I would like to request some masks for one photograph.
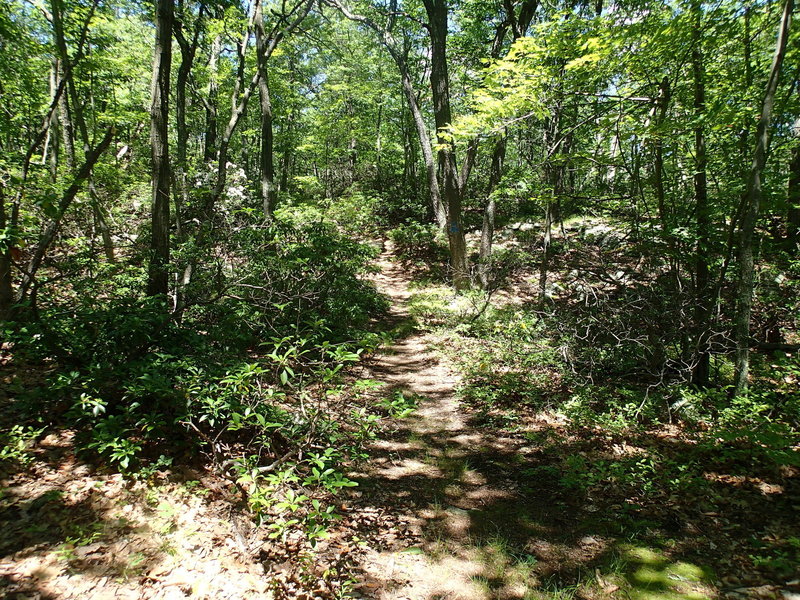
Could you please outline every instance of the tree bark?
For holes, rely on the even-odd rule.
[[[156,42],[153,66],[153,77],[151,91],[151,122],[152,184],[153,189],[151,223],[151,253],[148,273],[147,294],[151,296],[167,296],[169,285],[169,265],[170,251],[169,236],[170,214],[170,177],[168,123],[171,61],[172,59],[171,46],[174,12],[173,0],[157,0]]]
[[[755,283],[754,250],[755,227],[758,219],[762,193],[761,182],[761,174],[765,166],[769,141],[769,127],[781,69],[784,60],[793,7],[793,0],[785,0],[784,7],[778,33],[775,51],[768,81],[761,105],[761,111],[756,130],[756,144],[745,193],[746,203],[740,229],[739,252],[739,276],[737,295],[738,308],[735,320],[736,350],[736,359],[735,394],[740,395],[747,391],[749,378],[750,324]]]

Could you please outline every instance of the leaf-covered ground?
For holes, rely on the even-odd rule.
[[[28,467],[3,477],[0,506],[0,596],[12,598],[363,598],[387,600],[575,598],[653,600],[708,598],[769,598],[795,600],[800,596],[799,470],[789,466],[778,472],[759,472],[742,452],[716,457],[676,425],[635,432],[574,424],[550,410],[515,413],[513,429],[503,405],[489,411],[460,399],[464,382],[455,370],[456,339],[406,326],[406,335],[379,355],[361,365],[354,375],[383,383],[374,393],[394,418],[369,447],[369,458],[348,473],[360,485],[336,497],[339,519],[330,529],[331,536],[312,550],[298,538],[271,539],[255,525],[233,483],[199,464],[166,470],[143,482],[107,473],[76,458],[70,431],[48,435],[32,444]],[[393,304],[388,326],[408,322],[409,280],[406,268],[383,255],[376,282]],[[702,474],[696,485],[684,485],[682,470]],[[6,356],[6,377],[15,367]]]

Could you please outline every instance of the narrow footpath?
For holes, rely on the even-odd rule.
[[[444,356],[431,350],[432,336],[416,330],[373,359],[367,367],[371,378],[384,383],[379,393],[384,397],[400,394],[419,398],[418,408],[412,415],[399,421],[397,429],[387,438],[372,443],[371,457],[363,471],[351,475],[359,481],[357,507],[361,519],[376,526],[366,533],[370,548],[363,562],[363,578],[356,588],[364,597],[387,600],[522,598],[533,580],[529,564],[511,551],[522,543],[519,517],[530,515],[530,510],[519,511],[521,496],[509,469],[525,453],[519,442],[507,437],[492,437],[468,424],[468,416],[455,397],[460,380]],[[378,263],[381,271],[374,279],[380,291],[392,300],[391,321],[408,320],[409,280],[408,272],[385,252]]]

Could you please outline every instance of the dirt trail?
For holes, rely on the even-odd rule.
[[[366,597],[384,600],[521,598],[525,594],[524,575],[508,568],[504,557],[492,557],[491,538],[505,529],[519,496],[512,479],[505,476],[503,466],[520,448],[509,438],[490,437],[471,426],[455,395],[460,379],[449,366],[447,359],[429,349],[433,339],[427,334],[415,331],[385,351],[368,365],[370,377],[384,383],[381,396],[398,392],[422,396],[417,412],[400,422],[395,434],[374,443],[367,468],[355,475],[360,482],[356,511],[375,513],[376,530],[367,533],[370,548],[362,565],[364,574],[359,590]],[[385,253],[378,262],[382,272],[374,277],[379,290],[392,300],[391,317],[395,320],[408,319],[409,275]]]

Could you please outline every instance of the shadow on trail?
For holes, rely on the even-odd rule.
[[[797,481],[767,497],[760,486],[733,485],[721,478],[698,490],[658,489],[643,492],[638,481],[626,481],[622,475],[610,476],[587,489],[575,483],[576,474],[564,468],[564,457],[600,458],[608,445],[606,440],[588,437],[575,440],[555,439],[533,447],[523,439],[494,436],[491,430],[478,430],[468,420],[463,427],[430,432],[429,416],[411,416],[391,439],[376,444],[368,473],[359,478],[360,497],[354,510],[367,507],[382,512],[393,523],[407,524],[405,536],[377,535],[367,526],[362,534],[386,555],[392,556],[394,570],[380,574],[364,568],[365,589],[381,590],[375,598],[535,598],[575,592],[583,584],[581,597],[624,597],[650,599],[719,597],[714,582],[732,575],[745,577],[735,585],[749,584],[738,557],[742,547],[774,530],[794,531],[792,498],[799,492]],[[674,456],[685,456],[688,465],[698,452],[690,445],[669,443]],[[620,474],[640,463],[641,456],[619,457],[615,467]],[[668,476],[656,465],[647,477],[658,483]],[[408,569],[395,568],[404,558],[414,557]],[[656,446],[663,441],[645,436],[639,442]],[[767,503],[770,509],[754,514],[753,507]],[[428,579],[423,585],[413,581],[416,576]]]
[[[751,597],[753,588],[776,596],[792,588],[793,550],[774,540],[800,539],[796,500],[800,493],[797,470],[757,472],[754,461],[701,447],[689,439],[666,436],[661,431],[616,433],[592,427],[569,427],[543,420],[527,430],[512,433],[462,404],[454,397],[461,381],[430,350],[425,334],[406,327],[407,335],[367,366],[372,378],[383,382],[382,397],[399,393],[426,398],[412,416],[397,422],[395,431],[372,444],[369,463],[352,477],[360,483],[350,502],[360,536],[371,548],[357,568],[358,596],[385,600],[583,598],[624,598],[635,600]],[[392,318],[407,319],[408,277],[396,264],[385,263],[378,284],[392,299]]]

